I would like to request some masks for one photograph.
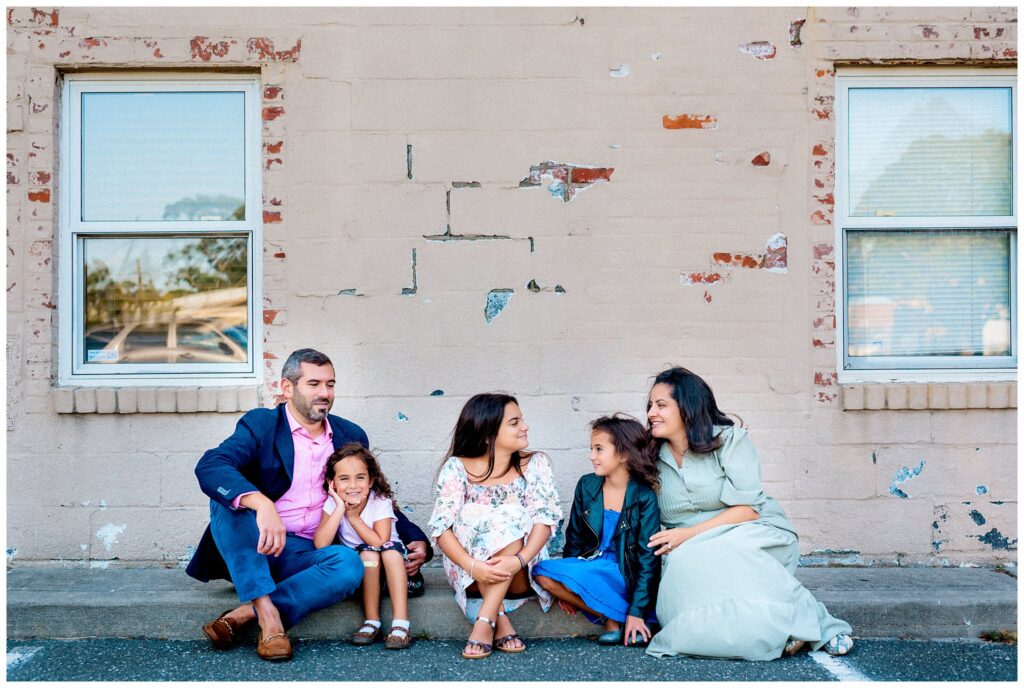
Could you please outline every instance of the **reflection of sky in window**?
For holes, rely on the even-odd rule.
[[[1011,93],[1009,88],[850,88],[848,102],[850,211],[858,207],[860,200],[875,180],[889,167],[899,162],[913,144],[932,137],[962,140],[994,132],[1009,135],[1011,128]]]
[[[180,257],[173,260],[167,260],[171,253],[179,253],[189,244],[199,243],[197,238],[167,238],[147,237],[143,239],[135,238],[90,238],[85,240],[85,260],[88,270],[96,270],[102,262],[110,271],[111,279],[116,282],[128,281],[135,282],[140,269],[144,282],[151,283],[161,293],[180,286],[174,277],[180,269],[189,265],[188,261]],[[247,239],[240,238],[236,240],[244,245]]]
[[[166,206],[186,198],[228,196],[244,203],[244,94],[240,92],[162,92],[158,93],[88,93],[82,95],[82,157],[83,221],[117,220],[162,220]]]

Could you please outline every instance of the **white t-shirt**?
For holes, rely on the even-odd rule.
[[[372,529],[375,522],[386,518],[392,519],[390,541],[399,541],[396,525],[397,517],[394,512],[391,500],[382,497],[371,491],[366,505],[360,515],[361,520]],[[365,544],[346,517],[342,517],[339,527],[339,533],[343,544],[354,548],[361,544]],[[323,506],[323,511],[329,515],[335,511],[336,505],[334,498],[328,497]]]

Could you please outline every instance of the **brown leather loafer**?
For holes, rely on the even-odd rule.
[[[257,653],[260,658],[269,661],[287,661],[292,659],[293,655],[292,645],[286,633],[282,632],[271,635],[265,638],[261,628],[257,646]]]
[[[240,641],[240,632],[246,624],[235,621],[226,616],[233,610],[227,610],[216,619],[204,625],[202,629],[204,633],[209,639],[216,650],[226,650],[235,647]]]

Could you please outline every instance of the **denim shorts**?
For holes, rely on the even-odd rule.
[[[396,551],[402,555],[403,560],[407,560],[407,550],[404,544],[400,541],[388,541],[377,547],[371,546],[364,543],[360,544],[355,548],[357,552],[369,551],[376,552],[382,552],[392,550]]]

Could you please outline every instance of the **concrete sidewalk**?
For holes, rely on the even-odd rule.
[[[201,625],[238,603],[231,585],[223,581],[202,584],[188,577],[183,569],[133,568],[98,570],[22,567],[7,571],[7,630],[9,639],[98,637],[196,639],[202,637]],[[982,631],[1017,628],[1017,578],[1000,571],[982,568],[799,568],[797,576],[835,616],[850,622],[857,638],[977,638]],[[413,632],[440,639],[463,639],[470,627],[458,609],[440,568],[424,569],[428,592],[410,603]],[[598,630],[579,615],[571,618],[556,608],[545,614],[532,602],[515,614],[516,629],[527,638],[592,635]],[[340,605],[313,614],[293,630],[294,638],[332,639],[347,638],[363,618],[357,602],[348,599]],[[390,606],[385,600],[383,618],[390,619]]]

